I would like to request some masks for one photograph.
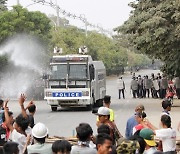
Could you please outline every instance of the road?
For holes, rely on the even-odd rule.
[[[117,78],[116,76],[112,77],[107,77],[107,94],[112,96],[112,100],[111,107],[115,112],[115,121],[121,133],[124,135],[125,131],[126,123],[127,119],[132,115],[133,115],[135,106],[140,103],[144,105],[147,117],[154,125],[158,127],[160,119],[160,114],[162,110],[161,105],[162,100],[149,98],[143,99],[133,99],[130,93],[130,87],[131,75],[127,74],[123,76],[126,86],[126,91],[125,95],[126,99],[118,100],[118,91],[116,87],[116,82]],[[35,123],[40,122],[45,123],[49,130],[49,135],[52,136],[56,135],[57,136],[61,136],[68,137],[74,135],[76,126],[80,123],[83,122],[89,123],[92,127],[94,131],[94,134],[96,134],[96,116],[89,111],[64,110],[59,108],[58,112],[52,112],[49,105],[47,105],[46,101],[35,101],[37,107],[37,111],[35,115]],[[175,107],[172,107],[171,115],[172,119],[172,128],[176,128],[179,121],[180,101],[175,99]],[[14,117],[16,117],[20,111],[20,108],[17,101],[9,101],[9,107],[14,113]],[[154,70],[142,70],[144,71],[137,72],[136,75],[150,75],[152,72],[156,74],[160,71]]]

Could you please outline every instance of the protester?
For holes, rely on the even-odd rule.
[[[71,150],[71,144],[66,140],[59,140],[55,141],[52,145],[52,150],[54,154],[70,154]]]
[[[29,125],[32,129],[33,128],[35,124],[34,121],[34,115],[36,111],[36,105],[31,101],[26,108],[29,112],[29,116],[28,114],[29,120]]]
[[[110,108],[111,100],[111,96],[107,95],[105,95],[103,101],[103,106],[109,108],[110,114],[110,121],[114,122],[114,113],[113,109]],[[97,117],[97,126],[99,122],[99,117]]]
[[[96,154],[97,152],[97,150],[93,148],[89,147],[90,143],[91,139],[92,141],[93,135],[93,131],[91,127],[88,123],[80,123],[79,126],[76,127],[77,136],[78,140],[78,145],[73,145],[72,147],[71,154]]]
[[[165,98],[162,102],[162,106],[163,110],[161,114],[162,117],[162,115],[166,115],[170,116],[171,107],[172,105],[170,100],[166,99]]]
[[[112,137],[111,139],[110,135],[103,133],[101,133],[96,136],[96,140],[97,154],[111,154],[112,150]]]
[[[22,154],[18,152],[20,152],[18,148],[18,143],[10,141],[6,143],[5,143],[3,147],[3,150],[4,154]]]
[[[23,153],[24,147],[26,143],[26,138],[27,134],[26,130],[28,127],[29,123],[29,119],[22,116],[24,115],[21,114],[16,117],[14,125],[11,124],[11,121],[8,113],[8,109],[7,105],[8,101],[7,100],[4,104],[4,108],[5,118],[7,123],[7,127],[10,129],[11,133],[10,139],[13,141],[18,143],[19,152],[22,153]]]
[[[9,130],[8,124],[5,118],[5,114],[3,112],[2,116],[2,120],[3,122],[0,126],[0,146],[3,146],[5,142],[6,143],[9,139],[10,135],[10,128]],[[9,121],[12,126],[14,122],[13,116],[13,113],[10,111],[8,111],[8,116],[9,114],[10,121]]]
[[[109,120],[110,116],[110,112],[108,108],[106,107],[101,107],[98,109],[98,113],[97,113],[99,118],[99,122],[97,126],[99,127],[102,123],[103,124],[108,125],[110,129],[110,136],[112,137],[113,145],[117,143],[116,142],[121,136],[122,138],[122,136],[118,129],[117,128],[116,124],[113,122],[112,122]]]
[[[2,118],[2,114],[4,113],[3,102],[4,102],[1,98],[0,100],[0,123],[1,125],[3,121]]]
[[[126,139],[127,139],[134,134],[132,134],[133,132],[133,127],[137,125],[138,125],[138,123],[135,118],[136,115],[135,114],[138,113],[142,113],[145,109],[143,105],[141,104],[137,106],[136,105],[135,111],[134,115],[130,117],[127,121],[125,135]]]
[[[140,131],[144,128],[141,128],[137,130],[134,134],[135,135],[133,135],[128,139],[134,141],[138,141],[140,147],[139,148],[137,151],[137,153],[142,154],[143,154],[143,153],[145,149],[146,143],[142,137],[140,136],[139,135]]]
[[[166,153],[176,154],[176,132],[175,130],[171,128],[171,120],[170,116],[166,115],[162,115],[161,118],[161,123],[162,129],[156,130],[155,129],[155,134],[157,138],[159,138],[162,142],[162,144],[163,152]]]
[[[32,132],[33,137],[34,141],[34,144],[32,145],[27,146],[27,149],[28,153],[41,153],[52,154],[52,148],[51,150],[52,145],[48,143],[45,143],[45,140],[48,134],[48,129],[44,124],[39,122],[40,123],[38,123],[33,127]]]
[[[140,147],[138,141],[134,140],[135,141],[125,139],[120,142],[122,143],[119,143],[116,150],[117,152],[117,154],[136,154],[137,151]]]
[[[177,98],[180,99],[180,78],[177,76],[175,79],[174,86],[175,86]]]
[[[156,146],[156,144],[154,138],[154,134],[152,130],[148,128],[145,128],[141,130],[139,134],[141,138],[142,137],[146,143],[144,154],[152,154],[157,151]]]
[[[99,126],[97,130],[98,134],[100,134],[104,133],[110,135],[110,130],[109,126],[108,126],[104,124],[103,124]],[[116,150],[116,146],[114,144],[112,147],[112,150],[110,154],[117,154]]]

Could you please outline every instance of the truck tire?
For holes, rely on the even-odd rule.
[[[57,111],[57,106],[51,106],[51,110],[53,111]]]
[[[88,111],[92,110],[92,104],[88,105],[87,104],[86,108]]]

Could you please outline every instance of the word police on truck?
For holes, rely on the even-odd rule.
[[[51,74],[47,75],[44,93],[44,98],[51,107],[52,111],[56,111],[58,107],[85,107],[91,109],[93,107],[97,107],[102,106],[102,101],[106,93],[106,72],[105,67],[102,61],[93,61],[91,55],[83,55],[79,54],[75,55],[61,55],[57,53],[52,57],[50,64],[50,73]]]

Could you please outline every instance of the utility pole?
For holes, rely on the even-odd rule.
[[[85,34],[87,38],[87,19],[85,17]]]
[[[21,5],[20,4],[19,0],[17,0],[17,5]]]
[[[57,26],[59,27],[60,26],[59,13],[59,7],[57,3],[57,0],[56,1],[56,6],[57,18]]]

